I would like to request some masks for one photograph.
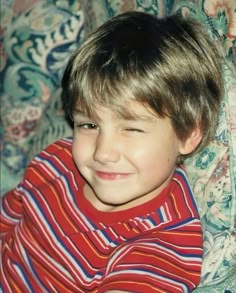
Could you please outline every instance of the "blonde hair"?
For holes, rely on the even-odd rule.
[[[110,108],[121,116],[129,118],[135,115],[129,105],[130,101],[138,101],[162,117],[169,117],[177,136],[183,141],[188,138],[193,129],[198,126],[202,132],[203,137],[198,149],[206,145],[213,136],[215,131],[223,88],[222,84],[218,52],[200,24],[192,20],[185,20],[176,15],[160,18],[141,12],[129,12],[117,16],[108,21],[95,31],[83,45],[74,52],[69,61],[62,80],[62,96],[66,113],[71,118],[76,107],[78,107],[90,116],[95,116],[95,104]]]

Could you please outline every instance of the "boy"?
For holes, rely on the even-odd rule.
[[[212,138],[216,124],[222,89],[217,52],[198,24],[172,16],[161,19],[139,12],[130,12],[115,17],[99,28],[71,58],[65,71],[62,83],[65,111],[74,124],[73,140],[63,139],[51,145],[31,162],[20,185],[4,196],[2,206],[2,287],[4,292],[191,292],[200,282],[202,251],[202,237],[200,221],[195,202],[183,170],[180,166],[183,158],[202,148]]]

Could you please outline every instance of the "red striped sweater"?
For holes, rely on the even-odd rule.
[[[124,211],[110,212],[102,212],[97,210],[87,201],[82,192],[84,181],[80,176],[74,164],[71,153],[71,139],[63,139],[49,146],[33,160],[26,171],[23,181],[16,189],[7,193],[2,199],[1,216],[2,251],[1,286],[3,292],[103,292],[113,289],[144,293],[157,292],[191,292],[200,281],[200,276],[202,256],[202,237],[200,221],[195,202],[184,173],[182,169],[177,169],[170,184],[157,197],[142,205]]]

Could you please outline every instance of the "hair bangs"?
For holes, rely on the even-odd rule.
[[[111,71],[101,72],[101,70],[86,70],[82,75],[80,79],[80,83],[76,84],[77,89],[75,91],[76,95],[74,98],[75,103],[73,108],[82,112],[87,116],[93,118],[97,118],[97,107],[101,107],[108,108],[113,111],[117,115],[125,119],[131,119],[136,117],[136,114],[129,105],[133,101],[137,100],[133,90],[130,86],[132,77],[127,74],[121,77],[117,75],[111,74]]]

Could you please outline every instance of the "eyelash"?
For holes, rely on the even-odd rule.
[[[79,123],[81,124],[77,124],[76,127],[79,128],[85,129],[88,130],[95,130],[99,128],[96,124],[92,123]],[[131,128],[125,128],[124,130],[130,132],[134,132],[143,133],[145,132],[141,129]]]
[[[144,131],[140,129],[132,128],[128,128],[124,130],[132,132],[138,132],[143,133]]]
[[[83,123],[76,125],[77,128],[92,129],[97,129],[98,127],[96,124],[92,123]]]

